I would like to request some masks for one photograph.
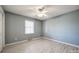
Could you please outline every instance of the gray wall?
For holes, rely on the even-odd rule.
[[[3,10],[1,6],[0,7],[0,52],[2,50],[5,45],[5,28],[4,30],[5,26],[5,15]]]
[[[73,44],[79,45],[79,11],[78,10],[73,12],[72,12],[59,16],[53,18],[45,21],[43,23],[43,30],[44,34],[43,32],[44,35],[55,39],[61,41]]]
[[[6,26],[5,24],[6,29],[5,27],[6,37],[6,44],[15,42],[23,40],[27,40],[30,36],[30,38],[35,37],[39,37],[42,33],[41,32],[41,28],[42,24],[41,26],[41,21],[37,20],[35,20],[31,18],[26,17],[17,15],[10,13],[6,13],[6,21],[5,22]],[[33,34],[26,35],[24,32],[25,32],[25,27],[24,29],[25,22],[23,21],[28,20],[34,21],[35,25],[35,29],[34,27],[35,31],[34,29],[35,33]]]

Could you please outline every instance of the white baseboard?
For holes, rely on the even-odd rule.
[[[27,41],[29,40],[22,40],[24,41],[20,41],[7,44],[4,46],[8,46],[17,44],[22,43]]]
[[[59,41],[55,39],[47,38],[46,36],[46,40],[47,39],[60,43],[65,44],[71,46],[78,48],[79,48],[79,46],[74,44],[64,42],[60,41]]]
[[[17,44],[22,43],[30,40],[27,40],[29,39],[20,41],[7,44],[4,46],[8,46]],[[39,37],[37,38],[33,38],[34,40],[40,38],[41,38],[43,37]]]
[[[79,48],[79,46],[74,44],[64,42],[53,39],[46,37],[39,37],[37,38],[33,38],[35,39],[42,38],[54,41],[60,43],[65,44],[71,46],[78,48]],[[28,41],[29,40],[24,40],[22,41],[15,42],[13,43],[7,44],[4,46],[8,46],[12,45],[17,44]]]

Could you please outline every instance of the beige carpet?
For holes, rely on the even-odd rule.
[[[77,48],[63,44],[55,42],[56,41],[53,41],[41,38],[36,39],[32,40],[31,40],[27,42],[26,40],[25,42],[15,45],[8,46],[3,49],[3,53],[66,53],[64,52],[69,53],[78,53],[79,52],[79,48]]]

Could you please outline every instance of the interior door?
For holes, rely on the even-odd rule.
[[[0,13],[0,52],[2,49],[2,13]]]

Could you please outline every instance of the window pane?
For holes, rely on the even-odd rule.
[[[29,34],[34,33],[34,22],[32,21],[27,21],[26,19],[25,24],[25,34]]]

